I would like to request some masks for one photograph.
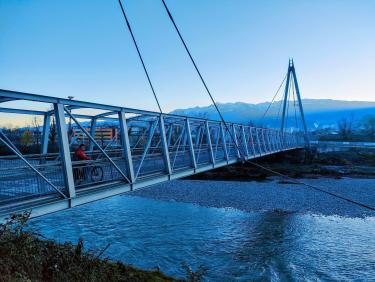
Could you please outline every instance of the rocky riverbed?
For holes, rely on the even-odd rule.
[[[132,192],[130,195],[146,197],[166,201],[174,201],[190,203],[194,203],[203,206],[225,208],[232,208],[245,211],[273,211],[281,213],[304,213],[328,215],[335,215],[349,217],[358,217],[375,216],[375,213],[349,202],[318,191],[314,190],[303,185],[295,184],[274,177],[265,181],[231,181],[199,180],[177,180],[156,185]],[[300,179],[300,181],[317,186],[325,190],[370,206],[375,207],[375,178],[344,178],[338,179],[330,178],[308,179]]]

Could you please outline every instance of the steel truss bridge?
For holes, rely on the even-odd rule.
[[[281,130],[271,129],[205,119],[174,115],[81,101],[5,90],[0,90],[0,105],[20,105],[31,104],[43,109],[50,109],[44,111],[27,109],[14,106],[0,107],[0,113],[13,117],[19,115],[39,116],[43,118],[43,126],[40,135],[40,143],[37,154],[25,154],[19,141],[9,129],[0,129],[0,147],[6,148],[0,156],[0,214],[2,218],[10,214],[31,209],[33,217],[73,207],[82,204],[127,192],[158,183],[191,175],[238,162],[305,147],[309,143],[297,81],[293,63],[289,62],[284,98]],[[291,80],[293,79],[305,131],[289,133],[284,130],[285,117]],[[87,153],[92,160],[75,160],[74,151],[79,143],[87,143]],[[113,139],[104,142],[96,130],[104,124],[115,132]],[[25,130],[22,135],[28,136]]]

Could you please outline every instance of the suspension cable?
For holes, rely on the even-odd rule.
[[[149,84],[153,94],[156,102],[159,109],[160,113],[164,113],[163,112],[158,99],[152,83],[147,69],[142,56],[136,40],[134,35],[129,21],[126,14],[124,6],[122,2],[122,0],[118,0],[120,6],[122,11],[123,16],[126,22],[128,29],[130,33],[135,47],[142,65],[147,78]]]
[[[191,54],[189,49],[186,44],[179,30],[169,9],[164,0],[162,0],[162,2],[167,13],[185,49],[200,79],[214,106],[220,117],[220,118],[234,143],[236,143],[233,135],[229,128],[229,127],[217,105],[199,69],[194,59]],[[243,159],[245,160],[245,156],[242,154],[243,155]]]
[[[276,123],[278,119],[279,119],[281,110],[283,103],[283,99],[284,98],[280,99],[279,104],[278,113],[277,114],[277,118]]]
[[[192,63],[204,86],[216,109],[232,140],[236,148],[239,152],[244,161],[249,163],[257,167],[272,173],[286,179],[294,181],[296,183],[315,190],[332,196],[346,201],[372,211],[375,211],[375,208],[342,196],[336,194],[331,192],[326,191],[323,189],[318,187],[292,178],[288,176],[256,163],[245,159],[245,155],[240,147],[236,144],[235,139],[230,130],[212,95],[193,58],[179,30],[170,11],[165,2],[165,0],[161,0],[168,15],[188,55]]]
[[[269,110],[271,106],[283,85],[285,80],[286,80],[287,74],[282,81],[280,85],[272,99],[268,107],[263,115],[261,119],[261,123],[260,121],[261,125],[263,122],[264,117],[265,117]]]

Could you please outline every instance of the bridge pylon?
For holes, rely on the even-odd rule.
[[[304,134],[304,138],[307,146],[309,146],[309,136],[304,113],[302,101],[295,68],[293,59],[289,59],[288,68],[284,93],[283,104],[282,118],[281,125],[281,131],[283,134],[285,130],[286,120],[287,109],[291,92],[295,90],[297,100],[300,114],[302,122]]]

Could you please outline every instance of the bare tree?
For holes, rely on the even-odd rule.
[[[338,122],[339,135],[340,134],[343,139],[344,140],[348,140],[350,136],[351,136],[353,132],[352,125],[352,119],[344,118]]]
[[[32,126],[34,129],[35,142],[38,146],[40,143],[40,139],[41,135],[40,130],[40,119],[35,116],[34,117],[32,121]]]
[[[370,136],[371,140],[374,140],[375,138],[375,116],[373,115],[369,115],[365,117],[363,121],[363,125],[366,133]]]
[[[56,144],[57,134],[55,119],[52,117],[51,125],[50,127],[49,140],[50,144],[54,146]]]

